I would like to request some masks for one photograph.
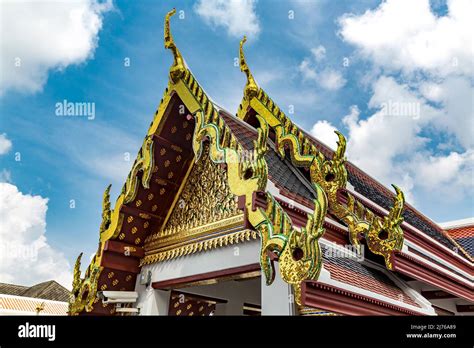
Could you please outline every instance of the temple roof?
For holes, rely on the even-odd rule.
[[[286,196],[312,209],[314,193],[308,180],[302,175],[297,175],[297,170],[290,161],[280,158],[276,150],[271,145],[265,156],[269,170],[269,178],[276,186],[284,191]],[[470,236],[461,240],[455,240],[437,224],[410,205],[406,203],[402,215],[405,222],[462,256],[468,258],[473,256],[474,236]],[[391,190],[349,161],[347,161],[346,166],[348,173],[348,182],[353,186],[354,190],[386,210],[390,210],[395,195]],[[244,148],[253,150],[253,142],[257,135],[257,130],[245,122],[232,115],[221,107],[220,114]],[[332,158],[335,151],[302,129],[306,137],[328,158]],[[269,138],[268,143],[274,144]]]
[[[356,259],[345,257],[328,257],[327,247],[322,245],[324,266],[330,273],[332,279],[369,291],[372,291],[378,294],[389,298],[395,301],[399,301],[412,306],[419,307],[421,306],[411,297],[407,294],[397,285],[385,273],[380,270],[370,267]]]
[[[70,292],[60,284],[53,280],[34,285],[30,287],[12,284],[0,283],[0,294],[12,295],[17,296],[36,298],[49,300],[66,302],[69,300]]]
[[[0,312],[4,315],[31,315],[35,313],[43,315],[67,315],[68,305],[66,301],[55,301],[11,295],[0,294]]]
[[[245,61],[242,48],[245,38],[240,43],[241,70],[247,74],[247,84],[244,90],[244,96],[236,117],[215,104],[205,92],[185,63],[171,35],[168,21],[174,10],[167,14],[165,21],[165,47],[173,51],[174,63],[170,69],[169,82],[134,164],[113,210],[110,206],[109,187],[104,194],[102,220],[98,251],[85,273],[84,280],[80,276],[80,256],[76,263],[73,287],[74,300],[71,304],[71,313],[91,312],[111,315],[114,311],[105,304],[100,305],[96,293],[101,290],[132,291],[137,275],[144,264],[163,261],[149,247],[155,234],[161,246],[166,245],[166,260],[256,238],[258,232],[262,240],[260,262],[268,286],[272,283],[275,269],[269,255],[275,255],[284,260],[280,273],[283,279],[294,286],[295,292],[300,294],[303,281],[317,281],[323,262],[318,248],[310,248],[302,241],[309,240],[316,244],[324,232],[323,224],[326,214],[339,223],[343,244],[347,244],[346,238],[358,248],[362,237],[372,254],[383,255],[387,269],[393,270],[393,256],[404,252],[404,230],[416,230],[472,261],[472,256],[449,234],[414,208],[404,203],[403,192],[395,186],[396,195],[369,175],[344,158],[346,143],[344,136],[338,132],[338,149],[334,151],[295,125],[255,82]],[[172,213],[195,165],[203,153],[227,172],[225,180],[246,221],[238,221],[238,228],[246,227],[238,236],[202,234],[198,244],[191,236],[173,235],[176,229],[165,230],[168,234],[160,236]],[[375,289],[388,298],[395,298],[411,306],[417,306],[383,272],[368,268],[356,261],[324,258],[326,268],[341,282],[371,291]],[[296,236],[299,248],[305,248],[305,260],[296,260],[289,248],[296,248],[286,241]],[[290,217],[291,201],[302,203],[301,216],[293,214],[295,221]],[[285,208],[280,204],[283,199],[277,195],[286,196]],[[274,197],[275,186],[279,191]]]
[[[471,257],[474,257],[474,218],[455,221],[440,224],[451,238],[466,251],[469,253]]]

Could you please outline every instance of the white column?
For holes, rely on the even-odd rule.
[[[165,290],[156,290],[149,286],[141,295],[142,295],[137,305],[140,309],[140,315],[168,315],[169,308],[170,294],[172,292]]]
[[[268,286],[266,284],[264,275],[262,273],[261,282],[261,301],[262,315],[295,315],[295,307],[293,290],[291,286],[283,281],[280,276],[277,262],[275,264],[276,273],[274,282]]]

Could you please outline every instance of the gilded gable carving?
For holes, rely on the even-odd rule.
[[[160,235],[170,235],[241,214],[237,206],[236,196],[231,193],[227,181],[225,170],[213,162],[208,155],[209,149],[207,145],[205,149],[206,154],[199,159],[192,170],[170,217],[163,231]]]

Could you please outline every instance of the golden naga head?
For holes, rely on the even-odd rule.
[[[165,15],[164,33],[164,44],[165,48],[169,49],[172,51],[174,58],[174,62],[170,70],[170,77],[172,82],[176,83],[184,74],[186,70],[183,58],[181,54],[175,44],[170,30],[170,17],[176,13],[176,9],[174,8]]]
[[[367,233],[366,238],[369,249],[374,253],[384,257],[387,269],[391,270],[393,267],[392,258],[394,251],[399,251],[403,248],[404,234],[401,225],[404,220],[402,216],[405,200],[403,192],[395,185],[392,185],[396,191],[396,195],[394,199],[394,204],[388,215],[384,217],[383,222],[378,218],[372,227]]]
[[[320,184],[326,192],[329,198],[329,202],[331,206],[335,206],[337,203],[337,191],[341,188],[346,187],[347,179],[347,170],[345,166],[346,158],[345,159],[346,140],[343,134],[338,131],[335,131],[338,137],[337,148],[332,159],[327,161],[321,153],[317,154],[311,166],[311,176],[312,182]]]
[[[403,219],[402,214],[405,200],[403,192],[396,186],[392,185],[396,192],[393,206],[390,210],[388,215],[383,218],[377,216],[371,211],[363,206],[360,202],[356,202],[353,196],[349,193],[347,207],[343,207],[340,211],[342,220],[348,225],[351,243],[360,250],[359,236],[364,236],[368,247],[372,253],[383,256],[387,269],[391,270],[393,268],[392,259],[394,251],[400,251],[403,246],[404,235],[401,226]]]
[[[275,274],[274,266],[268,255],[269,251],[275,253],[278,257],[279,269],[281,277],[286,283],[290,284],[294,287],[297,303],[301,304],[301,283],[308,280],[317,280],[322,267],[322,256],[319,242],[319,238],[323,235],[324,231],[323,225],[328,203],[326,194],[322,188],[318,185],[314,184],[317,195],[314,201],[315,206],[313,214],[308,215],[307,225],[299,231],[292,227],[291,220],[276,201],[272,198],[267,196],[267,206],[266,213],[271,223],[263,224],[259,226],[262,243],[260,258],[261,267],[266,279],[266,284],[269,285],[273,282]]]
[[[327,209],[327,198],[325,192],[319,185],[315,184],[314,185],[318,197],[314,201],[315,208],[313,214],[308,216],[306,227],[301,229],[299,232],[293,229],[288,239],[288,243],[282,252],[279,259],[281,276],[286,282],[294,285],[298,285],[305,280],[317,280],[321,269],[322,261],[321,252],[318,240],[323,235],[324,231],[323,224]]]
[[[239,58],[240,66],[241,71],[245,73],[247,77],[247,82],[244,91],[244,98],[248,100],[257,95],[259,89],[254,79],[246,62],[243,50],[243,45],[246,41],[247,39],[245,35],[240,42]]]

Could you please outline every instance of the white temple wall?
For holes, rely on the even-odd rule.
[[[295,301],[292,287],[281,279],[278,268],[279,266],[277,262],[275,262],[275,269],[276,273],[274,282],[268,287],[265,282],[265,277],[261,276],[262,309],[262,315],[295,315]]]
[[[217,304],[215,315],[243,315],[243,307],[244,303],[248,303],[256,305],[261,305],[261,299],[260,278],[254,278],[252,279],[237,281],[226,281],[210,285],[198,286],[176,289],[180,291],[187,293],[222,299],[227,300],[227,303]]]
[[[247,242],[206,251],[202,251],[194,254],[181,257],[166,261],[144,266],[142,268],[142,272],[152,271],[152,282],[159,282],[167,280],[171,280],[194,275],[207,273],[232,268],[254,264],[259,262],[259,254],[260,244],[259,239]]]
[[[248,242],[236,244],[221,248],[200,252],[163,262],[143,266],[141,270],[141,274],[145,274],[151,270],[151,283],[176,279],[201,274],[254,264],[259,262],[259,258],[260,240],[254,240]],[[140,284],[140,274],[137,278],[135,290],[139,295],[136,305],[142,315],[166,315],[168,310],[170,291],[156,290],[149,286],[148,288],[144,285]]]

